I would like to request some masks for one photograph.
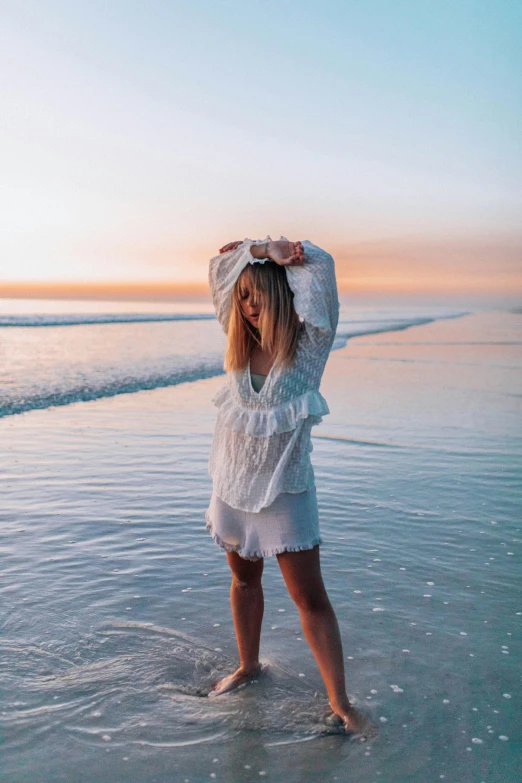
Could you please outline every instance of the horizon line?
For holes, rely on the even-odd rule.
[[[111,296],[125,298],[138,296],[165,299],[194,296],[210,299],[211,295],[208,283],[201,281],[174,281],[170,280],[149,282],[137,280],[45,281],[41,280],[23,281],[0,281],[0,298],[64,298],[93,299]],[[410,294],[477,295],[490,294],[505,296],[522,296],[522,286],[513,286],[513,279],[507,279],[501,275],[497,277],[483,276],[474,276],[471,281],[467,276],[455,276],[450,279],[430,278],[417,281],[392,278],[337,278],[339,294],[351,294],[355,295],[370,294]]]

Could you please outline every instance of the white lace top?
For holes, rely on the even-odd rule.
[[[211,401],[219,408],[209,462],[209,473],[213,480],[214,492],[228,504],[238,509],[255,512],[268,505],[282,492],[298,493],[314,487],[314,473],[310,458],[312,447],[309,430],[330,412],[326,401],[319,391],[320,382],[335,335],[339,312],[334,260],[331,255],[305,239],[302,243],[304,254],[304,266],[285,266],[288,283],[294,294],[294,307],[302,322],[294,368],[272,367],[260,391],[256,393],[251,383],[250,363],[243,370],[227,372],[227,381]],[[271,240],[268,235],[264,240],[254,241],[246,238],[237,249],[212,257],[209,266],[209,282],[217,317],[223,329],[227,333],[234,283],[248,263],[275,263],[268,259],[255,259],[250,252],[250,246]]]

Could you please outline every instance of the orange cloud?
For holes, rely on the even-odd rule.
[[[62,283],[58,282],[14,282],[0,283],[0,298],[29,298],[122,300],[134,301],[147,300],[167,301],[177,299],[205,299],[209,297],[208,285],[199,283],[186,284],[169,281],[153,283],[119,281],[107,282],[83,282],[79,281]]]
[[[340,290],[367,291],[485,292],[490,291],[511,293],[522,292],[522,238],[513,237],[486,240],[463,238],[434,239],[404,238],[333,245],[328,248],[335,257]]]

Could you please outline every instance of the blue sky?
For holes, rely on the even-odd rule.
[[[420,285],[455,273],[464,287],[478,276],[509,287],[520,283],[522,138],[521,2],[236,2],[27,2],[3,2],[0,57],[3,116],[0,128],[1,208],[5,221],[0,243],[0,281],[65,280],[205,281],[208,258],[227,240],[266,236],[310,239],[335,253],[342,279],[371,285],[410,273]]]

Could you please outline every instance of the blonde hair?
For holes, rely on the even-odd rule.
[[[257,346],[275,357],[274,364],[293,366],[300,332],[302,326],[293,304],[294,295],[288,283],[285,268],[273,262],[247,264],[236,282],[232,294],[232,302],[228,328],[228,339],[224,367],[226,371],[244,369]],[[241,298],[245,293],[246,289],[250,290],[254,299],[260,306],[258,328],[250,324],[243,312],[241,305]]]

